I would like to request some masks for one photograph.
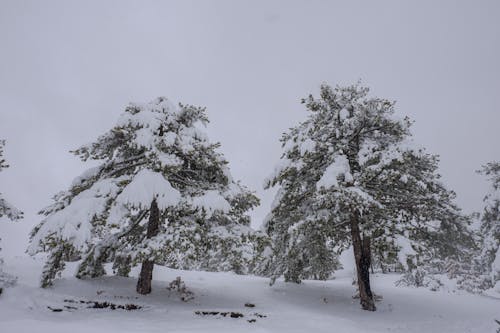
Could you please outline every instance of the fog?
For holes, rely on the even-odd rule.
[[[263,191],[262,181],[271,172],[281,153],[279,139],[283,131],[305,119],[307,112],[299,100],[311,93],[317,94],[321,83],[350,84],[360,80],[371,89],[372,95],[397,101],[396,113],[415,120],[413,130],[415,141],[441,157],[440,170],[444,182],[457,193],[457,203],[468,213],[482,210],[481,201],[487,190],[485,180],[474,172],[487,162],[500,158],[500,1],[152,1],[12,1],[0,0],[0,137],[7,140],[6,157],[11,167],[0,173],[0,191],[7,199],[25,212],[25,219],[15,223],[0,222],[0,234],[5,255],[21,255],[26,247],[29,231],[40,219],[36,212],[48,204],[54,194],[67,188],[73,178],[88,167],[68,151],[92,140],[110,128],[129,102],[147,102],[158,96],[164,96],[176,102],[205,106],[211,122],[207,129],[212,140],[222,142],[221,150],[229,161],[233,175],[254,190],[262,200],[261,206],[252,212],[253,225],[258,228],[270,207],[274,191]]]

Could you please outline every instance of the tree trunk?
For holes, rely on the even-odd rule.
[[[364,310],[375,311],[376,309],[370,285],[369,272],[371,261],[370,238],[367,236],[361,237],[359,226],[359,216],[357,212],[351,215],[351,234],[354,252],[355,261],[356,265],[358,286],[361,306]]]
[[[154,261],[149,260],[145,260],[142,264],[141,270],[137,284],[136,291],[141,294],[147,294],[151,293],[151,287],[154,264]],[[150,214],[147,229],[147,238],[151,238],[157,235],[159,231],[159,210],[157,204],[156,199],[153,199],[150,209]]]

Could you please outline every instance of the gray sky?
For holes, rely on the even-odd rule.
[[[213,140],[220,141],[234,176],[256,191],[262,199],[262,206],[252,214],[257,227],[268,212],[273,193],[262,191],[262,180],[271,172],[281,153],[278,140],[282,132],[308,116],[299,100],[310,93],[318,93],[320,83],[349,84],[361,79],[376,96],[397,100],[397,112],[416,120],[413,130],[416,141],[441,157],[441,173],[446,184],[457,192],[457,202],[467,212],[481,209],[481,200],[487,188],[482,178],[474,173],[481,165],[500,156],[500,1],[185,1],[0,1],[0,137],[7,140],[6,155],[12,167],[0,173],[0,191],[13,203],[26,212],[26,219],[16,224],[0,223],[0,235],[6,255],[21,254],[27,244],[27,233],[41,219],[34,214],[50,202],[52,195],[65,188],[86,166],[67,151],[90,141],[111,127],[128,101],[147,102],[160,95],[173,100],[206,107],[211,121],[209,132]]]

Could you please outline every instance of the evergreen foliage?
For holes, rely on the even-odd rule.
[[[165,98],[159,98],[146,105],[133,104],[127,107],[115,126],[92,143],[81,147],[72,152],[84,161],[95,160],[101,162],[98,166],[90,169],[74,180],[69,189],[55,196],[53,204],[40,212],[46,216],[31,234],[29,253],[46,252],[50,254],[42,275],[42,286],[49,286],[64,266],[64,261],[82,260],[77,274],[79,278],[105,275],[104,263],[112,263],[116,274],[126,276],[131,267],[139,263],[152,262],[174,268],[245,273],[253,258],[254,239],[261,237],[249,227],[250,219],[246,213],[260,202],[248,189],[232,178],[225,159],[218,151],[219,144],[210,142],[202,127],[208,122],[204,108],[180,104],[175,106]],[[159,225],[154,227],[151,222],[157,208]]]
[[[465,289],[475,293],[480,293],[486,290],[493,288],[500,292],[499,284],[500,278],[500,162],[491,162],[486,165],[478,172],[487,177],[490,183],[490,189],[483,201],[485,206],[481,216],[478,237],[479,248],[475,257],[467,273],[460,277],[460,286]]]
[[[4,199],[0,192],[0,218],[5,216],[12,221],[17,221],[23,217],[23,213]],[[3,288],[11,285],[16,281],[15,277],[3,271],[3,260],[4,259],[0,258],[0,294]],[[5,142],[4,140],[0,140],[0,171],[5,168],[8,168],[9,166],[4,158],[3,158]]]
[[[23,213],[15,207],[13,206],[3,198],[2,193],[0,193],[0,217],[5,216],[9,219],[13,221],[19,220],[23,217]],[[5,140],[0,140],[0,173],[4,169],[9,167],[6,161],[3,157],[4,152]]]
[[[287,281],[297,282],[309,278],[327,279],[339,268],[338,255],[353,244],[358,267],[358,284],[360,271],[366,280],[368,297],[372,299],[368,278],[368,266],[385,271],[398,271],[408,273],[407,277],[450,272],[450,267],[464,259],[472,245],[472,238],[468,229],[469,219],[463,215],[453,202],[455,194],[445,188],[439,179],[437,157],[416,146],[411,139],[409,118],[398,118],[394,113],[394,102],[384,99],[368,97],[369,89],[358,85],[332,88],[322,84],[319,99],[311,95],[302,101],[310,113],[308,119],[285,133],[282,138],[283,153],[280,164],[266,182],[265,187],[279,187],[271,212],[265,223],[265,229],[273,243],[272,253],[262,264],[260,272],[271,276],[273,280],[281,276]],[[426,284],[422,279],[415,279],[414,284]],[[364,308],[375,310],[372,302]]]

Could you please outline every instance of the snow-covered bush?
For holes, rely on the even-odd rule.
[[[190,290],[187,287],[185,283],[181,278],[180,276],[170,282],[167,288],[170,291],[175,292],[179,295],[180,299],[184,302],[187,302],[194,299],[194,293]]]

